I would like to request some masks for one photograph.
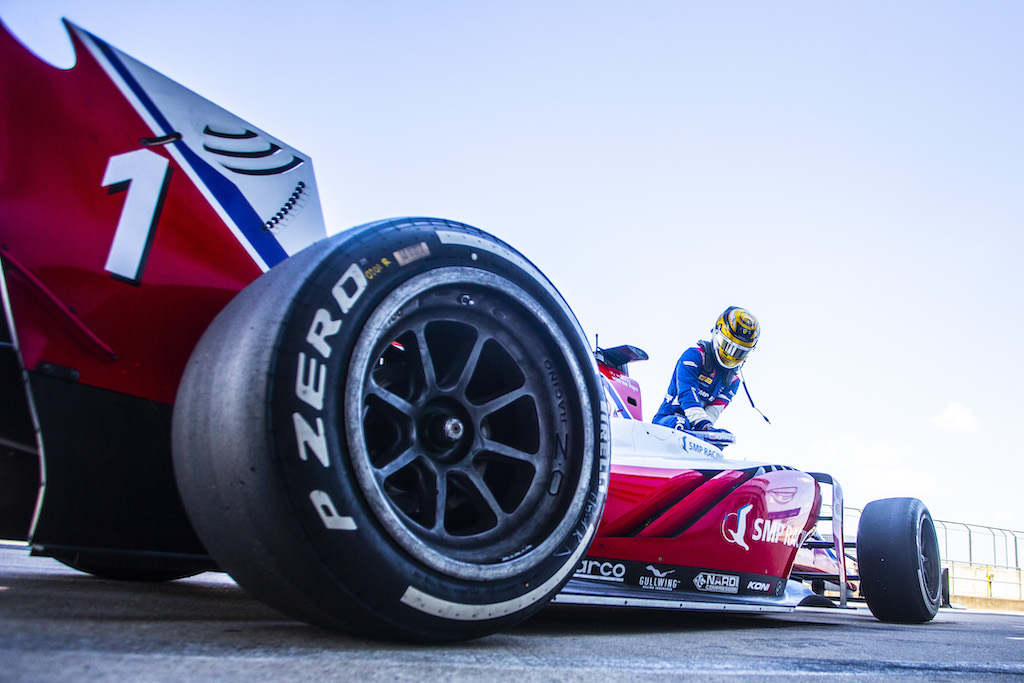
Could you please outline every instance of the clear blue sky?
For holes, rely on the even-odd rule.
[[[591,336],[599,334],[602,345],[633,343],[652,355],[631,373],[645,386],[644,416],[651,418],[679,352],[702,336],[728,304],[749,307],[763,322],[762,342],[744,370],[755,399],[774,424],[768,426],[740,397],[719,421],[740,438],[729,454],[833,473],[844,485],[849,505],[896,494],[922,498],[937,518],[1024,529],[1021,377],[1024,196],[1024,4],[1008,1],[826,2],[286,2],[0,0],[0,17],[39,52],[66,66],[72,61],[61,15],[312,156],[330,231],[387,216],[419,214],[463,220],[498,235],[526,254],[558,285]]]

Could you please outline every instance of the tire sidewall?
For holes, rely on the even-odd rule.
[[[372,229],[342,239],[301,287],[279,331],[268,393],[272,449],[287,498],[306,537],[308,550],[336,579],[341,589],[369,610],[414,630],[430,629],[434,616],[408,606],[410,591],[457,605],[482,606],[469,621],[502,621],[543,605],[568,577],[596,530],[607,485],[608,457],[605,414],[590,351],[570,311],[556,291],[531,264],[499,240],[462,224],[429,220],[406,220],[374,225]],[[581,460],[575,490],[581,492],[574,523],[554,549],[523,572],[496,580],[470,581],[442,573],[414,559],[381,525],[357,480],[349,453],[344,397],[352,354],[362,327],[389,293],[418,275],[449,266],[475,268],[507,278],[540,303],[565,333],[584,384],[575,388],[591,407],[587,420],[593,444],[576,443],[571,452]],[[323,435],[327,453],[318,455],[300,447],[296,431],[300,421]],[[437,231],[464,237],[455,243],[442,243]],[[327,335],[339,321],[338,331]]]

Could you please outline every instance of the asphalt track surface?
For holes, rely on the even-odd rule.
[[[510,631],[466,643],[430,647],[376,642],[334,634],[286,618],[250,597],[223,574],[211,573],[163,585],[105,581],[71,570],[51,559],[31,557],[26,549],[0,545],[0,681],[115,680],[177,681],[242,680],[478,681],[483,680],[551,681],[722,680],[767,680],[833,677],[871,680],[896,676],[908,679],[1018,679],[1024,675],[1024,615],[943,609],[932,623],[921,626],[881,624],[865,609],[807,609],[784,615],[750,616],[552,607]]]

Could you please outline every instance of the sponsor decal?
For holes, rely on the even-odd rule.
[[[574,578],[614,584],[609,590],[644,593],[651,597],[676,595],[699,592],[743,596],[773,596],[781,593],[785,585],[785,579],[760,573],[734,572],[709,568],[697,568],[652,562],[594,558],[586,558],[576,566]]]
[[[659,578],[663,578],[671,574],[675,573],[676,569],[666,570],[663,571],[658,569],[649,563],[645,568],[649,571],[655,576]]]
[[[333,304],[316,310],[312,315],[303,347],[294,359],[297,368],[294,395],[304,405],[302,411],[293,411],[292,420],[299,459],[315,463],[326,469],[331,467],[323,415],[323,403],[327,385],[327,363],[331,362],[332,347],[330,338],[340,331],[344,317],[366,290],[368,283],[360,268],[353,262],[331,289]],[[335,502],[325,490],[312,490],[308,498],[326,529],[349,531],[357,529],[354,519],[340,514]]]
[[[753,506],[749,503],[742,507],[735,513],[728,514],[723,521],[722,532],[725,539],[730,543],[738,545],[749,552],[749,547],[745,540],[747,516]]]
[[[777,544],[793,547],[800,547],[803,537],[803,531],[802,527],[788,524],[778,519],[770,520],[759,518],[754,520],[751,538],[754,541]]]
[[[680,580],[670,576],[675,573],[677,569],[661,570],[649,563],[645,568],[651,574],[640,574],[638,581],[638,586],[643,589],[647,590],[670,591],[674,590],[678,587]]]
[[[739,546],[745,550],[750,551],[747,532],[750,528],[749,541],[782,545],[799,548],[804,538],[804,531],[801,525],[788,524],[778,513],[764,517],[748,518],[753,505],[749,503],[739,508],[736,513],[730,513],[723,519],[722,534],[726,541]],[[786,518],[799,515],[799,509],[784,512]]]
[[[218,163],[228,170],[239,174],[261,176],[281,174],[293,169],[302,164],[303,160],[274,143],[267,140],[257,132],[249,128],[237,130],[215,129],[210,124],[203,129],[204,139],[203,149],[207,152],[219,156]]]
[[[702,442],[695,439],[688,439],[684,433],[681,437],[681,446],[683,450],[700,456],[717,459],[724,458],[720,449],[709,447]]]
[[[597,580],[613,582],[623,582],[626,574],[626,566],[622,563],[591,559],[587,558],[582,561],[574,574],[574,578]]]
[[[721,574],[706,572],[701,572],[693,579],[693,583],[698,591],[725,594],[737,594],[739,591],[739,576],[728,574]]]

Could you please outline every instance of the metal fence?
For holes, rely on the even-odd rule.
[[[1021,566],[1024,537],[1024,532],[972,524],[935,520],[935,524],[944,566],[949,569],[950,593],[955,596],[964,596],[1016,600],[1024,600],[1024,573]]]
[[[972,565],[980,565],[1006,568],[1021,569],[1021,554],[1024,532],[972,524],[934,520],[943,558]]]
[[[943,566],[949,570],[950,593],[955,596],[963,596],[1018,600],[1024,600],[1024,532],[968,523],[934,520]],[[861,510],[844,506],[844,535],[847,542],[855,542]],[[823,506],[822,514],[827,516],[831,512],[827,504]]]

